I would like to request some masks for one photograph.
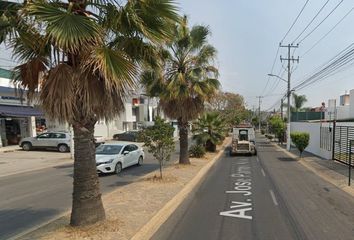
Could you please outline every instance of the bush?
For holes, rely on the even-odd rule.
[[[261,129],[261,134],[264,135],[265,134],[265,130],[263,129]]]
[[[190,156],[193,157],[197,158],[201,158],[205,155],[206,151],[204,146],[202,145],[198,145],[199,144],[195,145],[192,145],[189,150]]]
[[[299,151],[300,153],[300,159],[302,156],[302,154],[306,147],[308,146],[310,137],[308,132],[294,132],[290,134],[291,138],[291,140]]]

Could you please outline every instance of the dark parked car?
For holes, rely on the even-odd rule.
[[[126,132],[113,135],[113,139],[115,140],[124,141],[130,141],[137,142],[138,140],[139,135],[140,131],[126,131]]]

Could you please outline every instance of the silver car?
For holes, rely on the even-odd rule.
[[[21,140],[19,145],[23,150],[28,151],[35,148],[39,149],[39,148],[43,149],[50,148],[55,148],[60,152],[68,152],[70,149],[70,139],[71,137],[69,133],[63,132],[48,132],[39,135],[35,137],[28,137]]]

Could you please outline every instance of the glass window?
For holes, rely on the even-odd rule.
[[[64,139],[66,138],[66,135],[63,133],[52,133],[51,136],[52,134],[51,138]]]
[[[50,134],[49,133],[46,133],[39,135],[38,138],[43,139],[45,139],[50,138]]]
[[[131,151],[134,151],[138,149],[138,146],[131,144],[133,145],[129,145],[131,146]]]
[[[120,145],[101,145],[96,148],[96,154],[99,155],[108,155],[119,154],[119,153],[122,148],[122,146]]]

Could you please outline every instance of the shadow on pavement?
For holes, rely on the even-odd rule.
[[[281,161],[288,162],[296,162],[297,160],[290,157],[278,157],[277,159]]]
[[[2,216],[0,219],[0,240],[8,239],[15,236],[25,229],[28,229],[49,220],[60,212],[56,210],[52,209],[46,209],[36,210],[28,208],[16,208],[14,209],[4,209],[0,210],[0,216]]]

